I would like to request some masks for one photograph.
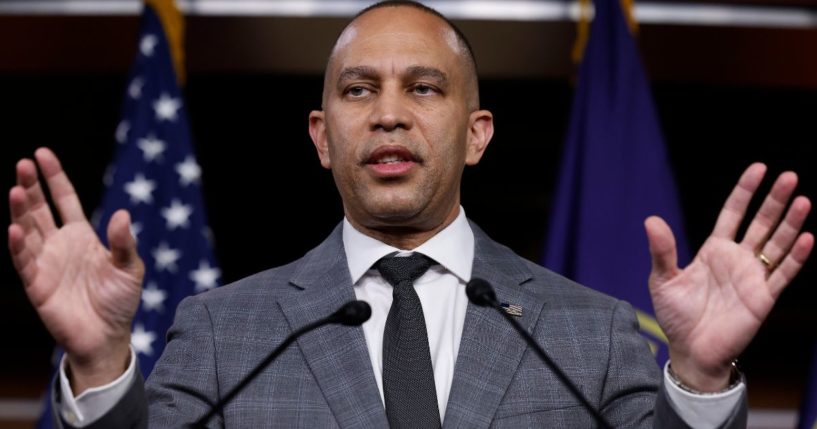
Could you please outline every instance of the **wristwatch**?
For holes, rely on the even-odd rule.
[[[715,395],[727,392],[737,387],[744,379],[742,372],[738,369],[737,360],[733,360],[731,363],[731,369],[729,383],[727,387],[717,392],[701,392],[685,384],[675,373],[672,368],[671,361],[667,367],[667,372],[671,381],[682,390],[695,395]]]

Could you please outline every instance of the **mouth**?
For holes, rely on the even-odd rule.
[[[381,146],[373,151],[365,161],[366,167],[377,177],[388,179],[398,178],[407,175],[418,164],[422,162],[420,158],[416,156],[409,150],[401,146]]]

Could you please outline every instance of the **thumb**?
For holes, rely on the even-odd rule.
[[[121,269],[132,270],[134,269],[141,270],[141,261],[138,255],[136,245],[136,241],[130,230],[130,216],[128,212],[120,209],[113,214],[108,224],[107,231],[108,241],[114,265]]]
[[[657,216],[649,216],[644,223],[649,245],[649,250],[652,261],[652,271],[650,275],[650,287],[656,281],[664,282],[675,276],[678,271],[676,243],[672,231],[666,222],[661,218]]]

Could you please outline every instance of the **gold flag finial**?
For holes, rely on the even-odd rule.
[[[152,7],[155,12],[158,16],[162,25],[168,43],[173,65],[177,80],[180,86],[183,86],[185,79],[184,52],[184,20],[182,15],[176,5],[174,0],[145,0],[146,6]]]
[[[579,16],[577,22],[576,38],[571,53],[571,58],[574,64],[579,64],[583,57],[585,49],[589,39],[590,31],[590,4],[591,0],[579,0]],[[630,31],[634,35],[638,35],[638,24],[635,17],[634,8],[634,0],[620,0],[622,10]]]

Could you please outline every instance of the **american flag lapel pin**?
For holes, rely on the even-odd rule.
[[[513,316],[520,317],[522,316],[522,308],[520,305],[505,303],[501,303],[500,305],[506,313]]]

